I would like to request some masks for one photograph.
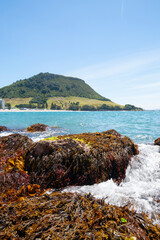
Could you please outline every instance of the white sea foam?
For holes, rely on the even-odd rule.
[[[12,134],[11,132],[0,132],[0,137],[8,136]]]
[[[118,186],[111,180],[90,186],[69,187],[62,191],[71,192],[77,192],[82,194],[85,193],[90,193],[97,198],[101,198],[105,199],[106,203],[113,204],[119,206],[123,206],[128,204],[138,212],[144,212],[148,214],[152,219],[155,223],[160,223],[160,219],[158,219],[158,214],[160,214],[160,204],[155,200],[160,200],[160,156],[159,147],[157,146],[143,144],[139,144],[140,154],[132,159],[130,166],[127,168],[126,177],[124,181]]]
[[[9,136],[9,135],[19,133],[17,134],[25,135],[32,139],[32,141],[37,142],[43,139],[54,136],[60,135],[67,134],[67,131],[64,129],[60,128],[56,127],[58,128],[54,128],[48,127],[46,131],[42,132],[29,132],[25,129],[21,130],[17,130],[5,131],[0,133],[0,137]]]

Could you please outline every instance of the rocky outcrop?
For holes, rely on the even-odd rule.
[[[48,125],[42,124],[36,123],[38,124],[34,124],[27,128],[27,131],[32,132],[39,132],[37,131],[42,132],[47,130],[45,129],[49,126]]]
[[[159,145],[160,147],[160,138],[158,138],[154,141],[154,145]]]
[[[129,211],[127,207],[118,207],[105,204],[103,200],[96,200],[90,195],[81,196],[81,195],[69,193],[62,193],[56,192],[49,195],[47,193],[41,196],[33,198],[25,198],[15,202],[0,206],[0,238],[3,239],[53,239],[60,240],[64,239],[69,240],[95,240],[97,239],[102,240],[106,239],[119,240],[156,240],[160,239],[160,229],[158,226],[154,226],[152,222],[143,214],[138,214],[133,211]]]
[[[33,144],[26,154],[25,161],[25,169],[32,177],[32,183],[35,183],[48,187],[58,188],[70,185],[81,185],[98,183],[112,178],[119,183],[125,178],[125,173],[132,156],[138,154],[138,148],[127,136],[123,137],[113,129],[102,133],[90,133],[78,134],[55,137]]]
[[[6,131],[10,130],[5,126],[0,126],[0,132]]]
[[[0,185],[3,200],[10,198],[13,199],[22,186],[26,187],[30,184],[39,184],[42,190],[49,187],[56,188],[60,188],[71,185],[81,185],[98,183],[112,178],[115,182],[120,183],[125,177],[126,169],[133,155],[138,154],[138,147],[127,137],[123,137],[113,129],[102,133],[87,133],[70,135],[54,137],[46,140],[35,143],[26,136],[23,136],[18,134],[14,134],[0,138],[0,177],[1,187]]]

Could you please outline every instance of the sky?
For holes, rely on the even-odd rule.
[[[82,79],[101,95],[119,104],[130,104],[147,109],[160,109],[160,4],[160,0],[22,0],[0,0],[0,88],[8,85],[18,80],[30,77],[41,72],[48,72],[67,76],[78,77]]]

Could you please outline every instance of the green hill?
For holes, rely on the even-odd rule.
[[[30,98],[30,97],[39,99],[44,98],[48,99],[50,97],[67,97],[71,96],[82,97],[92,99],[96,99],[105,101],[109,101],[111,100],[105,98],[100,95],[82,80],[77,78],[70,77],[66,77],[61,75],[57,75],[48,73],[41,73],[39,74],[27,79],[17,81],[14,83],[8,86],[4,87],[0,89],[0,97],[3,98]]]
[[[16,107],[21,109],[26,108],[37,108],[57,110],[64,109],[72,110],[95,111],[121,110],[143,110],[132,105],[127,104],[124,106],[117,104],[113,102],[109,99],[103,97],[95,91],[81,79],[59,75],[47,73],[41,73],[30,78],[18,81],[8,86],[4,87],[0,89],[0,97],[4,99],[7,107]]]

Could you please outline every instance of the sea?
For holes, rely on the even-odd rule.
[[[49,112],[45,111],[37,112],[31,112],[23,111],[21,112],[0,112],[0,125],[6,126],[12,131],[0,133],[0,137],[8,135],[12,133],[19,133],[23,135],[26,135],[35,142],[48,137],[73,133],[94,132],[102,132],[110,129],[114,129],[123,135],[130,137],[138,145],[140,153],[132,158],[131,162],[126,171],[126,177],[120,185],[118,185],[111,180],[113,179],[97,184],[64,188],[63,191],[72,192],[77,192],[82,194],[91,193],[94,197],[102,199],[107,203],[119,206],[124,206],[126,205],[140,213],[145,212],[152,219],[155,224],[160,224],[160,147],[154,145],[154,140],[160,136],[160,111],[139,111],[135,112],[125,111],[75,112]],[[36,123],[42,123],[48,125],[49,127],[46,132],[38,133],[28,133],[26,130],[27,127]]]

